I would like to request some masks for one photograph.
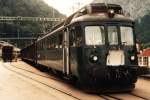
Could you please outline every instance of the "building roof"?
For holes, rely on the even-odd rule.
[[[141,56],[146,56],[146,57],[150,56],[150,48],[147,48],[149,49],[145,49],[141,54],[138,55]]]

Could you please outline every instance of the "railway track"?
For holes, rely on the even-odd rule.
[[[48,75],[43,75],[36,72],[32,71],[22,68],[18,67],[14,65],[10,64],[11,66],[16,68],[30,73],[33,74],[37,75],[44,78],[55,80],[59,82],[63,82],[71,84],[75,86],[76,85],[78,84],[72,83],[75,81],[71,81],[66,78],[61,78],[64,76],[60,77],[61,76],[57,77],[59,76],[55,73],[51,71],[52,72],[48,71],[45,73]],[[35,68],[35,67],[34,66],[34,68]],[[77,87],[78,87],[78,86],[77,85]]]
[[[46,78],[48,78],[59,81],[57,78],[55,78],[48,76],[40,74],[37,73],[23,68],[18,67],[14,65],[10,64],[12,66],[18,69],[23,70],[30,73],[40,76]]]
[[[121,94],[118,96],[117,96],[114,94],[106,94],[105,96],[105,94],[99,97],[104,97],[105,99],[106,100],[126,100],[126,98],[122,97],[124,96],[121,97],[122,94]],[[128,99],[130,99],[130,96],[135,96],[133,97],[138,98],[138,100],[149,100],[149,99],[135,94],[133,93],[127,93],[128,96],[129,94],[129,98]],[[137,100],[136,98],[135,100]]]
[[[66,92],[59,89],[51,86],[38,80],[23,74],[8,67],[7,65],[3,64],[3,65],[6,69],[11,71],[24,77],[30,79],[39,83],[53,89],[65,94],[74,98],[78,100],[82,100],[83,99],[79,98],[78,97]],[[17,69],[25,71],[38,76],[46,78],[55,80],[61,82],[63,81],[61,81],[56,78],[55,78],[48,76],[39,74],[33,71],[28,70],[23,68],[18,67],[14,65],[10,64],[13,68],[17,68]],[[98,95],[99,97],[105,100],[125,100],[121,98],[112,94],[104,94],[102,95]],[[135,97],[140,99],[141,100],[149,100],[149,99],[135,94],[133,93],[126,93],[129,95],[135,96]]]
[[[149,100],[149,99],[135,94],[133,93],[127,93],[129,94],[142,99],[145,100]]]
[[[105,94],[107,95],[101,95],[99,96],[105,98],[105,100],[113,100],[111,99],[116,100],[123,100],[119,98],[111,95]]]
[[[12,64],[10,64],[13,67],[17,68],[16,68],[45,78],[48,78],[48,79],[53,79],[53,80],[60,81],[60,82],[64,82],[64,80],[65,80],[65,82],[69,82],[68,80],[65,80],[65,78],[63,79],[63,78],[60,78],[60,76],[59,77],[57,77],[58,76],[57,74],[51,71],[50,73],[50,70],[49,70],[46,72],[47,75],[43,75],[33,71],[27,70],[28,69],[20,68],[20,67],[18,67]],[[55,78],[56,76],[57,78]],[[49,75],[47,76],[47,75]],[[51,77],[51,76],[53,76]],[[35,67],[34,67],[35,68]],[[39,69],[38,70],[39,70]]]
[[[150,76],[140,76],[140,78],[147,80],[149,80],[150,82]]]

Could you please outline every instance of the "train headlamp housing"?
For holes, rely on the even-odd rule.
[[[131,56],[130,58],[132,62],[133,61],[135,60],[135,56]]]
[[[90,62],[95,63],[97,62],[99,58],[98,57],[97,55],[91,55],[90,58]]]
[[[109,18],[113,18],[115,15],[115,11],[113,9],[109,9],[111,10],[108,10],[108,14]]]
[[[98,57],[97,56],[93,56],[93,61],[97,61],[98,59]]]

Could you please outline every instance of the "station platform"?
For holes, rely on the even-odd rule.
[[[35,82],[28,79],[20,75],[19,75],[13,71],[8,67],[12,67],[7,65],[9,65],[9,63],[6,63],[0,62],[0,100],[57,100],[58,98],[54,95],[48,94],[50,93],[46,92],[47,91],[41,88],[38,88],[40,87],[34,84],[36,84]]]
[[[98,98],[100,98],[100,100],[104,100],[104,99],[96,95],[89,94],[82,91],[69,84],[63,80],[52,75],[48,73],[39,71],[39,70],[32,66],[22,61],[12,62],[4,62],[0,61],[0,100],[95,100]]]
[[[137,81],[135,89],[132,92],[128,93],[122,93],[110,94],[112,93],[104,94],[93,94],[87,93],[80,89],[74,86],[60,78],[57,77],[49,73],[40,71],[34,67],[22,61],[18,60],[17,62],[4,62],[0,61],[0,100],[150,100],[150,83],[149,79],[145,79],[141,78]]]

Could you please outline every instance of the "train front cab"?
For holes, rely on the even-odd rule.
[[[123,86],[131,88],[134,88],[134,84],[137,80],[137,72],[138,68],[137,59],[137,53],[135,43],[135,37],[133,23],[132,21],[124,22],[119,22],[114,21],[110,22],[99,22],[99,24],[96,22],[88,22],[80,23],[81,27],[82,28],[78,29],[79,33],[83,33],[78,36],[76,31],[76,46],[77,44],[76,55],[78,68],[78,72],[80,79],[83,83],[84,84],[98,86],[105,86],[103,85],[110,86],[114,86],[118,87],[118,86],[122,87]],[[70,49],[70,54],[73,54],[72,49]],[[70,40],[71,41],[75,39],[72,39],[73,35]]]
[[[13,48],[14,50],[13,46],[4,46],[2,49],[2,58],[4,62],[8,62],[7,61],[11,62],[13,58]]]

